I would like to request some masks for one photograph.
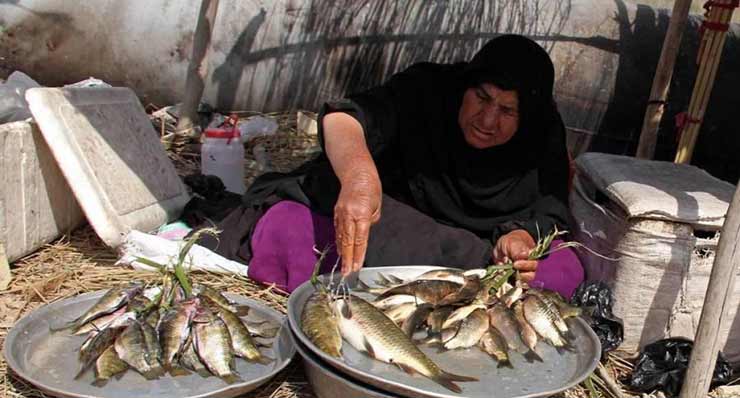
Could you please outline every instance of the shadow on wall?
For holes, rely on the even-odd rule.
[[[543,0],[529,1],[520,0],[447,2],[443,1],[408,1],[400,2],[391,0],[371,1],[344,0],[338,1],[313,0],[310,5],[295,11],[302,14],[286,19],[280,45],[252,52],[251,48],[260,26],[266,22],[264,9],[247,24],[222,64],[215,70],[213,79],[218,85],[218,108],[229,109],[233,107],[238,84],[247,66],[272,59],[274,64],[273,76],[288,77],[288,79],[273,79],[263,91],[268,95],[264,106],[269,109],[272,102],[291,108],[302,107],[317,108],[327,98],[326,94],[339,92],[350,93],[379,84],[392,73],[419,61],[452,62],[468,60],[485,42],[503,32],[526,34],[536,40],[545,40],[547,50],[547,37],[558,36],[567,21],[571,6],[570,0],[562,0],[555,3]],[[287,93],[293,95],[287,105],[284,98],[273,98],[270,93]],[[350,31],[357,28],[359,20],[361,28],[358,32]]]
[[[633,22],[628,18],[625,1],[615,0],[619,12],[616,16],[620,29],[618,45],[619,62],[613,94],[597,134],[592,139],[589,151],[613,153],[632,156],[636,151],[655,72],[670,18],[670,10],[658,10],[639,4]],[[736,24],[730,28],[713,89],[696,146],[692,163],[720,179],[736,184],[740,175],[740,164],[736,155],[740,150],[740,136],[731,132],[736,124],[732,119],[740,105],[740,96],[736,95],[740,87],[740,75],[731,71],[740,70],[740,54],[737,50],[740,27]],[[677,57],[662,120],[659,128],[655,159],[673,161],[677,147],[676,116],[688,109],[698,68],[696,56],[699,48],[701,19],[690,15],[683,35],[681,47]]]

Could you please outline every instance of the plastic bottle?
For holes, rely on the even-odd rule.
[[[245,168],[244,147],[237,124],[237,118],[231,116],[221,127],[208,127],[204,133],[204,142],[201,148],[201,172],[205,175],[213,175],[220,178],[228,191],[242,195],[246,190],[244,181],[245,177]]]

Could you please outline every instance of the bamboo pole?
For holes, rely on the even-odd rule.
[[[218,8],[219,0],[202,0],[200,9],[193,38],[193,47],[187,73],[185,91],[184,97],[180,112],[180,116],[176,129],[176,134],[184,134],[190,136],[197,137],[200,133],[194,130],[197,120],[197,108],[203,93],[205,84],[204,82],[207,72],[206,56],[209,48],[215,20]]]
[[[652,86],[639,140],[636,157],[644,159],[653,159],[659,126],[664,112],[667,95],[676,59],[691,5],[691,0],[675,0],[672,12]]]
[[[707,396],[718,355],[719,347],[718,335],[724,318],[728,315],[730,297],[733,290],[737,266],[740,262],[740,251],[738,245],[738,239],[740,235],[740,181],[728,210],[719,241],[718,250],[713,266],[710,277],[688,369],[681,389],[680,398],[703,398]]]
[[[690,102],[688,113],[687,123],[682,133],[675,159],[675,163],[690,163],[698,135],[714,83],[726,36],[726,31],[708,28],[704,31],[699,54],[699,69]],[[715,3],[723,6],[713,6],[709,11],[706,20],[709,24],[729,24],[732,17],[734,0],[714,0]]]

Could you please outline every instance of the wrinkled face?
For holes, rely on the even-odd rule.
[[[517,92],[513,90],[509,91],[502,90],[493,84],[483,83],[476,87],[468,88],[464,94],[458,117],[458,122],[468,145],[478,149],[484,149],[503,144],[509,141],[515,134],[519,126],[519,104]]]

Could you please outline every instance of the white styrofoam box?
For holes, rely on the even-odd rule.
[[[693,339],[697,328],[725,214],[735,188],[692,166],[595,153],[585,153],[576,160],[577,172],[569,203],[575,220],[575,239],[600,253],[618,259],[614,261],[605,260],[585,251],[579,253],[589,280],[604,280],[612,287],[615,300],[614,313],[624,321],[624,341],[621,348],[632,351],[662,338],[682,336]],[[740,277],[734,285],[729,307],[720,332],[724,352],[732,361],[740,359]]]
[[[131,229],[149,232],[178,217],[189,198],[186,188],[178,176],[142,106],[132,90],[125,88],[36,88],[28,90],[26,97],[35,120],[88,220],[102,240],[111,247],[118,247]]]
[[[0,125],[0,210],[0,241],[5,243],[8,260],[12,262],[32,252],[82,223],[84,219],[83,214],[36,124],[30,121],[21,121]]]

